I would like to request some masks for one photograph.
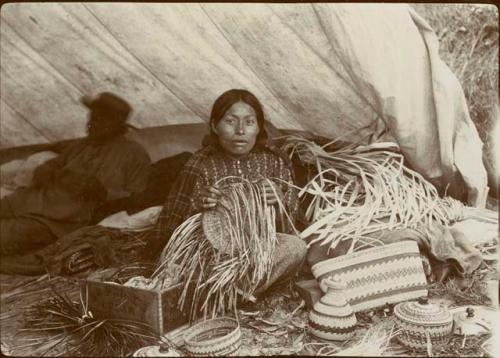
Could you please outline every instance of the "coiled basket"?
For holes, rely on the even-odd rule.
[[[186,350],[194,356],[222,356],[231,355],[237,352],[241,344],[241,332],[239,324],[234,318],[223,317],[202,321],[189,328],[184,337]]]
[[[417,243],[413,241],[406,240],[401,242],[370,248],[319,262],[311,268],[312,272],[323,291],[326,291],[322,282],[327,277],[347,283],[345,295],[354,312],[359,312],[399,302],[427,296],[427,283]]]

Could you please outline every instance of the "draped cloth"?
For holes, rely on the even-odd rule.
[[[462,278],[470,274],[478,268],[479,268],[483,261],[481,254],[460,231],[448,228],[440,224],[435,223],[429,226],[420,225],[416,228],[405,228],[393,230],[382,230],[374,233],[368,236],[378,239],[384,244],[389,244],[405,240],[412,240],[417,242],[420,250],[429,260],[434,275],[438,281],[443,282],[447,277],[456,276]],[[351,240],[345,240],[338,245],[335,249],[328,252],[328,246],[322,246],[318,243],[312,244],[308,252],[307,259],[308,263],[311,267],[315,264],[324,260],[346,254],[351,244]],[[355,250],[359,245],[358,243]]]

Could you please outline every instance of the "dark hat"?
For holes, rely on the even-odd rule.
[[[123,115],[126,119],[132,110],[132,109],[128,102],[122,98],[118,96],[108,92],[102,92],[97,97],[93,98],[89,96],[83,96],[80,100],[84,105],[90,109],[97,109],[97,108],[113,112],[119,114]]]

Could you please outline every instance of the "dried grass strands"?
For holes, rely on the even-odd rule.
[[[406,353],[406,349],[398,345],[391,345],[391,340],[400,333],[394,329],[394,325],[391,319],[387,321],[383,321],[370,327],[361,337],[356,336],[343,344],[348,347],[343,349],[336,344],[332,343],[314,342],[307,343],[303,346],[314,352],[314,355],[323,356],[348,356],[361,357],[363,356],[376,357],[384,355],[395,356],[400,356]]]
[[[400,227],[415,227],[419,224],[429,224],[433,222],[448,224],[456,214],[454,209],[442,204],[436,189],[418,173],[404,166],[404,160],[401,154],[394,152],[398,147],[393,143],[379,143],[363,146],[352,145],[333,151],[327,149],[331,143],[321,146],[300,137],[289,136],[280,138],[284,141],[282,148],[291,155],[297,155],[302,162],[315,167],[317,174],[304,186],[299,195],[303,196],[307,194],[313,197],[306,211],[306,217],[312,224],[299,235],[303,238],[313,235],[312,243],[320,242],[333,250],[341,241],[352,239],[350,253],[359,244],[373,247],[377,242],[368,238],[369,234],[384,229],[392,229]]]
[[[484,208],[478,208],[466,206],[459,201],[450,197],[444,197],[439,203],[445,210],[448,216],[450,222],[472,219],[483,222],[488,223],[498,224],[498,212]]]
[[[35,341],[19,348],[29,348],[31,354],[42,356],[48,354],[54,355],[105,356],[123,356],[131,354],[140,347],[151,344],[157,341],[158,337],[154,334],[149,326],[136,322],[119,319],[108,319],[100,320],[94,318],[88,308],[88,297],[87,290],[84,298],[80,291],[80,301],[74,301],[65,295],[53,290],[53,296],[29,308],[26,312],[25,328],[19,331],[31,334],[36,334],[40,336],[29,341]]]
[[[225,240],[229,242],[225,250],[217,250],[204,234],[203,227],[202,214],[197,214],[188,219],[176,229],[163,251],[159,265],[152,277],[157,281],[157,287],[162,287],[163,277],[167,276],[169,268],[173,262],[177,265],[184,284],[179,303],[182,309],[187,301],[188,291],[194,285],[189,317],[194,318],[201,312],[205,316],[223,313],[228,309],[235,310],[238,296],[250,298],[257,288],[270,277],[276,243],[276,217],[275,208],[267,204],[265,185],[272,185],[267,178],[254,183],[239,177],[227,177],[217,182],[223,195],[215,212],[222,223]],[[275,191],[279,209],[284,210],[284,205]]]
[[[390,344],[392,338],[399,334],[399,331],[395,331],[392,322],[385,322],[369,328],[358,343],[354,344],[347,348],[333,353],[336,356],[358,356],[356,357],[367,356],[372,357],[381,356],[385,354],[394,355],[400,355],[405,353],[405,349],[401,347],[391,347]]]

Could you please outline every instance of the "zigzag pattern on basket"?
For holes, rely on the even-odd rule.
[[[417,243],[413,241],[404,241],[396,243],[384,245],[363,250],[322,261],[314,265],[311,269],[315,277],[321,276],[331,271],[331,266],[335,267],[338,272],[346,270],[348,271],[356,267],[375,264],[379,262],[387,262],[388,260],[397,259],[401,257],[418,257],[420,255]]]
[[[321,277],[319,281],[327,277],[334,277],[344,282],[348,285],[348,291],[353,292],[361,287],[377,285],[385,287],[386,283],[391,283],[397,279],[404,278],[406,282],[422,283],[426,283],[425,275],[423,271],[423,267],[421,261],[417,261],[408,259],[386,261],[372,266],[368,266],[354,270],[341,272],[333,270],[328,274]]]
[[[396,338],[404,345],[409,346],[418,349],[425,349],[427,344],[427,337],[424,335],[412,335],[407,332],[406,333],[402,333]],[[430,342],[434,346],[439,346],[443,345],[447,343],[450,337],[447,335],[433,336],[429,335]]]
[[[346,292],[350,300],[396,289],[413,286],[418,287],[425,286],[427,283],[421,262],[404,259],[386,261],[382,263],[372,266],[367,266],[355,270],[343,272],[330,272],[327,276],[334,277],[347,283],[348,288]]]
[[[400,265],[405,261],[417,262],[421,262],[420,254],[415,253],[406,254],[392,255],[390,257],[386,257],[375,259],[371,259],[348,266],[336,269],[335,272],[339,274],[344,274],[348,273],[352,274],[356,274],[356,272],[362,272],[368,269],[376,269],[380,267],[383,267],[389,264]],[[319,276],[327,275],[329,273],[327,271]]]
[[[372,284],[374,282],[394,280],[399,278],[417,274],[420,274],[421,270],[417,267],[403,267],[399,269],[394,271],[378,273],[370,276],[367,276],[350,281],[347,284],[349,289],[351,288],[368,285]]]
[[[239,342],[236,342],[232,345],[228,347],[227,346],[223,348],[210,350],[205,350],[197,352],[191,351],[190,353],[196,356],[225,356],[230,355],[235,352],[239,349],[241,345],[241,341],[237,341]]]
[[[397,302],[412,300],[421,297],[427,296],[427,286],[414,286],[402,287],[394,286],[389,288],[385,291],[378,292],[375,294],[370,294],[364,297],[359,297],[351,299],[350,303],[356,313],[359,306],[366,305],[366,303],[371,301],[386,300],[381,304],[389,303],[389,304]],[[394,300],[394,298],[398,298],[398,297],[402,299],[398,300]],[[375,306],[371,306],[366,308],[367,309]]]
[[[431,340],[440,340],[449,337],[448,333],[442,329],[439,331],[435,331],[431,332],[427,331],[419,332],[411,331],[406,331],[402,333],[404,336],[408,337],[413,340],[422,340],[426,341],[426,332],[428,333]]]
[[[186,350],[193,355],[200,356],[227,355],[236,351],[239,347],[241,343],[241,331],[239,325],[236,320],[230,318],[220,317],[200,322],[189,328],[185,336]],[[210,337],[215,334],[214,338]]]
[[[314,314],[320,317],[320,318],[329,319],[330,319],[331,316],[320,312],[316,310],[313,310]],[[343,316],[339,316],[337,315],[334,317],[338,320],[348,320],[351,318],[352,314],[353,313],[349,313],[349,314]]]
[[[342,328],[332,327],[328,327],[309,320],[309,326],[313,329],[319,331],[320,331],[331,334],[331,333],[336,334],[346,334],[350,333],[354,331],[356,325],[355,324],[349,327]]]
[[[426,325],[428,327],[437,326],[442,327],[443,323],[448,321],[443,318],[440,322],[435,316],[428,316],[420,313],[419,311],[415,310],[415,312],[413,315],[409,312],[403,309],[399,309],[398,312],[400,321],[404,322],[404,324],[413,326],[416,328],[421,327],[421,324],[425,322],[431,322]],[[419,324],[415,324],[414,321],[415,313],[419,314]]]
[[[402,321],[399,318],[398,323],[399,325],[412,332],[420,332],[424,335],[426,331],[433,335],[447,334],[446,332],[450,330],[453,324],[451,321],[449,324],[442,325],[444,324],[436,325],[426,325],[424,326],[420,324],[414,324]]]
[[[357,321],[352,313],[348,316],[344,317],[340,317],[336,316],[335,317],[323,315],[318,314],[316,310],[312,310],[309,314],[309,319],[319,325],[331,326],[333,320],[336,326],[340,328],[352,326]]]
[[[386,258],[378,260],[374,262],[370,261],[358,264],[358,265],[340,269],[331,271],[320,275],[319,280],[320,281],[325,278],[334,274],[342,277],[340,278],[349,277],[363,277],[366,275],[365,272],[376,272],[387,273],[387,268],[408,267],[408,264],[416,265],[419,262],[421,266],[421,260],[419,256],[413,255],[412,256],[406,255],[406,256]],[[347,281],[352,281],[352,278]]]

